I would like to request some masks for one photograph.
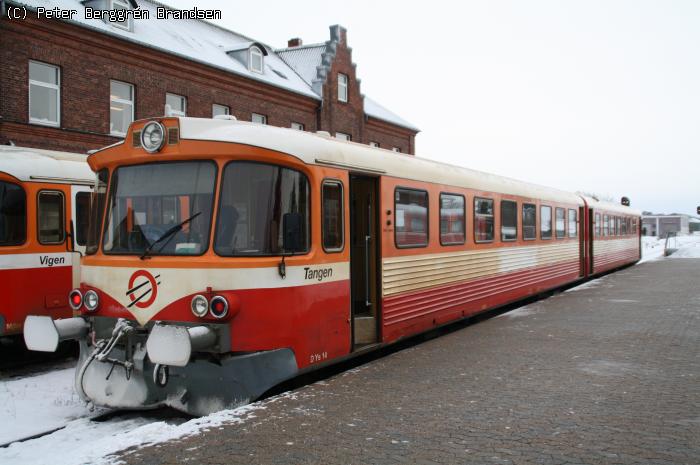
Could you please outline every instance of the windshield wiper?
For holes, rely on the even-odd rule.
[[[201,214],[201,212],[198,212],[186,219],[180,223],[172,227],[163,233],[160,237],[150,244],[148,246],[140,257],[141,261],[142,260],[148,257],[151,251],[155,245],[170,237],[181,230],[185,224],[189,223]]]

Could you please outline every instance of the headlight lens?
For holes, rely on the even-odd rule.
[[[97,310],[99,303],[99,296],[94,290],[90,290],[85,293],[84,300],[84,304],[86,309],[91,312]]]
[[[69,293],[69,304],[73,310],[79,310],[82,305],[83,301],[83,297],[81,292],[77,289],[74,290]]]
[[[210,312],[212,316],[218,319],[224,318],[228,313],[229,306],[227,301],[224,297],[220,296],[216,296],[211,300],[210,307]]]
[[[203,295],[197,295],[192,298],[191,304],[191,310],[194,315],[198,317],[204,317],[208,310],[209,304],[207,300]]]
[[[159,122],[153,121],[146,124],[143,128],[141,134],[141,144],[146,151],[150,153],[154,153],[161,150],[165,143],[165,128]]]

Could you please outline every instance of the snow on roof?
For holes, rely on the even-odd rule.
[[[432,160],[370,147],[364,144],[342,141],[323,135],[259,124],[229,120],[183,117],[179,118],[181,139],[191,139],[237,143],[266,148],[294,156],[307,164],[351,167],[357,171],[383,173],[388,176],[499,193],[572,204],[583,206],[583,201],[580,196],[572,193],[469,169],[437,162]],[[92,156],[99,157],[100,151]]]
[[[40,6],[49,9],[57,7],[63,10],[76,10],[77,14],[67,22],[76,24],[135,43],[240,75],[316,99],[320,98],[303,79],[289,69],[288,65],[273,52],[265,58],[265,69],[263,74],[252,72],[241,62],[228,56],[226,52],[239,49],[246,44],[253,44],[252,39],[205,21],[193,19],[156,19],[157,7],[172,8],[153,1],[140,0],[138,3],[143,10],[149,10],[149,20],[134,19],[132,32],[115,27],[99,19],[86,19],[84,4],[79,0],[11,0],[16,3],[25,5],[33,10]],[[282,71],[282,75],[278,74],[275,70]]]
[[[364,110],[366,114],[372,117],[398,125],[412,130],[419,131],[419,129],[399,116],[384,107],[375,101],[365,96],[364,101]]]
[[[87,156],[74,153],[10,146],[0,146],[0,171],[9,175],[21,181],[30,182],[38,182],[52,180],[56,182],[69,182],[83,184],[93,184],[95,176],[87,164]]]

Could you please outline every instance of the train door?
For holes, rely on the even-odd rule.
[[[585,246],[587,238],[589,234],[588,224],[586,216],[587,209],[584,207],[579,207],[579,211],[578,216],[580,219],[579,223],[580,225],[578,233],[580,250],[579,254],[580,256],[580,269],[579,276],[583,277],[588,275],[587,264],[588,264],[587,259],[588,252]]]
[[[596,232],[595,213],[593,209],[588,209],[588,228],[589,232],[588,239],[588,249],[589,265],[588,264],[589,273],[587,274],[592,275],[594,272],[594,244],[596,236]]]
[[[377,277],[379,250],[379,243],[377,214],[378,210],[377,178],[352,175],[350,179],[350,215],[351,305],[353,350],[379,341],[378,326],[380,315],[379,311]]]

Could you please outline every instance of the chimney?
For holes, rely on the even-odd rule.
[[[298,47],[302,45],[302,39],[300,38],[293,38],[288,40],[288,48]]]

